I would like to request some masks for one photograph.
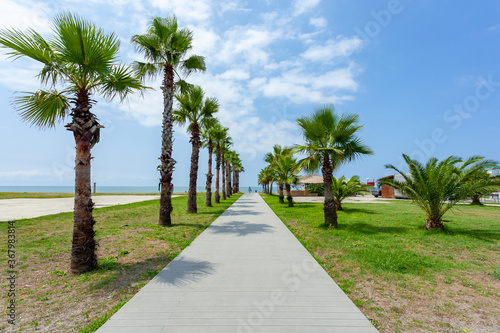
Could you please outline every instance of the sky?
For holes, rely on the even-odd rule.
[[[120,61],[129,64],[142,58],[130,44],[131,35],[144,33],[152,17],[175,14],[180,26],[193,30],[193,54],[204,56],[207,68],[206,73],[190,75],[186,80],[203,88],[207,97],[217,97],[221,106],[217,116],[229,132],[245,169],[240,181],[241,186],[256,186],[258,173],[266,165],[262,158],[276,144],[287,146],[304,143],[295,119],[311,114],[316,108],[333,103],[337,113],[357,113],[363,127],[358,135],[375,153],[335,170],[336,177],[358,175],[361,179],[382,177],[394,173],[384,167],[388,163],[404,169],[402,153],[423,162],[433,157],[482,155],[500,161],[500,2],[491,0],[476,2],[464,0],[383,0],[361,1],[337,0],[260,0],[250,1],[234,0],[61,0],[47,1],[25,0],[0,0],[0,28],[34,29],[44,36],[51,36],[51,23],[55,14],[64,11],[77,13],[109,32],[115,32],[121,41]],[[11,105],[16,92],[34,91],[41,86],[35,76],[43,66],[29,59],[11,60],[0,49],[0,186],[66,186],[74,183],[74,141],[71,133],[64,129],[67,119],[52,129],[41,130],[23,122]],[[157,186],[161,136],[161,113],[164,107],[158,78],[146,83],[155,89],[143,95],[133,95],[125,102],[101,100],[92,109],[105,127],[101,132],[101,141],[93,148],[92,181],[105,186]],[[174,157],[177,162],[172,182],[177,186],[188,186],[191,148],[186,128],[175,126]],[[198,186],[204,186],[207,169],[207,150],[201,150]]]

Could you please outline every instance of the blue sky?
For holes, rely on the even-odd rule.
[[[425,162],[431,156],[442,158],[452,155],[466,157],[477,154],[500,161],[500,3],[496,1],[471,2],[463,0],[421,1],[399,0],[382,1],[314,0],[282,1],[150,0],[146,1],[124,0],[49,1],[1,0],[0,26],[24,29],[30,27],[44,34],[50,34],[50,24],[54,13],[62,11],[76,12],[110,32],[115,32],[122,41],[121,60],[128,63],[141,58],[129,44],[131,35],[144,32],[151,17],[175,13],[181,26],[194,31],[194,53],[206,57],[207,73],[190,76],[187,81],[201,85],[207,96],[218,98],[221,104],[219,120],[230,128],[235,150],[240,153],[246,171],[241,177],[241,186],[256,185],[256,175],[264,165],[263,156],[274,144],[289,145],[302,142],[295,120],[324,104],[334,103],[338,112],[358,113],[363,127],[360,135],[376,154],[341,167],[335,175],[359,175],[361,179],[382,177],[390,172],[383,167],[387,162],[401,167],[402,152]],[[34,77],[41,67],[33,61],[7,59],[1,51],[0,62],[0,185],[73,185],[74,143],[71,133],[65,130],[62,123],[52,130],[39,130],[22,122],[11,106],[15,91],[34,91],[39,85]],[[157,168],[160,145],[162,100],[158,80],[147,83],[156,89],[143,97],[133,96],[126,103],[100,101],[92,108],[106,128],[101,131],[101,141],[93,150],[92,180],[101,185],[157,186],[158,180]],[[187,186],[191,146],[185,128],[175,127],[174,157],[177,161],[173,183],[178,186]],[[207,152],[203,150],[200,157],[199,185],[203,186],[206,170]]]

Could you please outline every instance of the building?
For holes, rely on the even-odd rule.
[[[403,194],[398,190],[386,185],[381,185],[381,197],[383,198],[398,199],[408,199],[408,197],[407,196]],[[403,176],[399,174],[394,174],[396,175],[392,175],[384,177],[377,180],[379,181],[382,179],[393,179],[396,181],[400,182],[404,182],[405,180]],[[406,174],[406,176],[410,176],[411,178],[410,174]]]
[[[487,173],[490,174],[491,177],[500,177],[500,167],[494,167],[486,169]]]

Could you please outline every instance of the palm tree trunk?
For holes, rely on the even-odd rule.
[[[71,259],[71,264],[70,268],[72,273],[81,273],[90,271],[97,266],[97,262],[95,234],[94,227],[95,221],[92,214],[94,205],[91,198],[91,149],[99,140],[99,133],[102,126],[97,122],[97,118],[90,112],[91,104],[88,91],[78,90],[75,106],[72,113],[73,118],[71,123],[66,125],[67,129],[73,132],[76,145],[75,174],[74,220]]]
[[[288,182],[285,186],[286,186],[287,195],[288,207],[292,207],[294,206],[293,203],[293,199],[291,193],[291,186]]]
[[[336,210],[338,211],[342,211],[343,209],[340,201],[336,201],[338,202],[335,202]]]
[[[210,138],[208,141],[208,173],[206,174],[207,178],[206,185],[206,197],[205,206],[208,207],[212,207],[211,196],[212,194],[211,189],[212,183],[212,179],[213,175],[211,171],[212,169],[212,154],[213,152],[212,141]]]
[[[425,228],[426,230],[435,229],[444,229],[444,225],[441,220],[427,219],[426,222]]]
[[[160,197],[159,222],[157,223],[161,226],[171,226],[171,213],[173,209],[171,201],[172,191],[172,175],[174,170],[174,166],[176,162],[172,157],[173,145],[173,118],[172,114],[173,98],[175,91],[173,66],[169,65],[165,65],[164,70],[164,76],[161,88],[163,92],[164,105],[162,125],[162,143],[160,159],[160,166],[157,167],[160,172],[160,181],[159,185],[161,190]]]
[[[229,198],[231,195],[231,167],[229,161],[226,161],[226,196]]]
[[[337,220],[337,216],[334,198],[333,197],[332,181],[333,173],[333,169],[328,155],[326,153],[323,158],[323,163],[322,170],[325,194],[324,203],[324,214],[325,224],[329,227],[338,228]]]
[[[482,205],[482,203],[480,201],[480,196],[476,195],[477,196],[472,196],[472,204],[477,205]]]
[[[216,153],[216,175],[215,194],[215,203],[220,203],[220,191],[219,193],[220,187],[220,171],[221,157],[220,144],[221,143],[217,142]]]
[[[197,202],[196,198],[197,190],[197,179],[199,156],[199,150],[201,142],[200,143],[199,127],[198,123],[195,122],[191,124],[191,128],[192,136],[190,141],[192,145],[191,165],[190,172],[190,177],[188,195],[187,209],[187,213],[197,213]]]
[[[273,189],[273,182],[271,182],[270,185],[270,194],[274,193],[273,192],[272,187]]]
[[[232,173],[233,177],[232,193],[234,194],[238,192],[236,188],[236,171],[233,165],[233,169]]]
[[[279,192],[278,190],[279,198],[279,203],[284,203],[284,191],[283,184],[281,183],[279,183]]]
[[[225,200],[226,200],[226,179],[225,174],[226,170],[225,165],[225,161],[224,154],[222,154],[222,166],[221,164],[222,172],[222,199]]]

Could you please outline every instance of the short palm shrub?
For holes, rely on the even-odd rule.
[[[496,188],[492,180],[481,180],[471,181],[477,174],[486,168],[494,166],[497,163],[491,160],[486,160],[480,156],[473,156],[464,161],[461,157],[451,156],[440,162],[435,158],[431,158],[425,165],[403,154],[403,157],[407,164],[409,169],[409,174],[406,174],[394,166],[389,164],[384,167],[395,170],[404,178],[404,181],[399,181],[392,179],[381,179],[380,184],[389,186],[399,190],[407,196],[424,211],[427,216],[425,227],[427,230],[432,229],[444,229],[443,215],[459,201],[468,197],[481,190],[492,191]]]

